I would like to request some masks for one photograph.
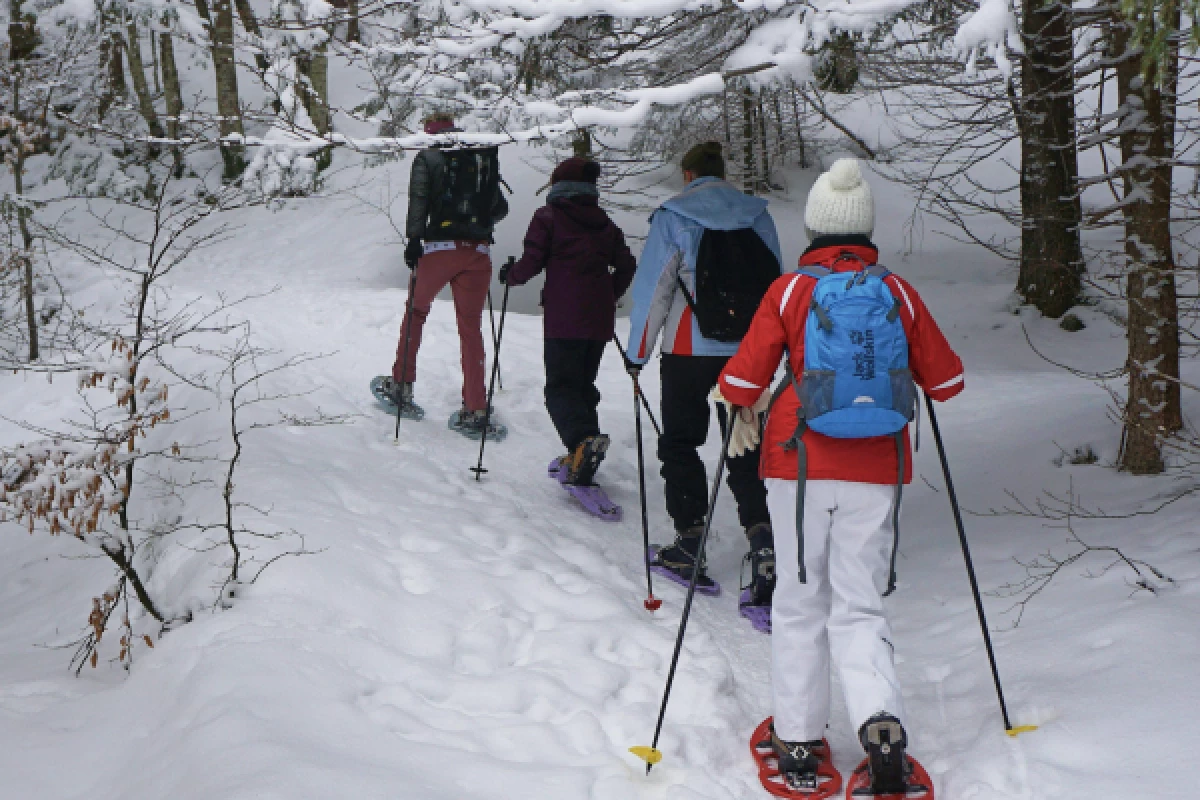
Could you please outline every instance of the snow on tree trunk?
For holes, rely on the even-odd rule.
[[[1047,317],[1058,318],[1078,302],[1084,266],[1080,242],[1081,205],[1078,197],[1072,16],[1070,4],[1040,0],[1023,0],[1022,34],[1025,50],[1021,72],[1021,122],[1022,153],[1020,185],[1022,228],[1018,293]]]
[[[1173,131],[1175,98],[1170,81],[1160,82],[1161,73],[1153,63],[1147,64],[1143,50],[1132,43],[1133,21],[1117,12],[1113,27],[1113,52],[1117,61],[1118,97],[1122,117],[1120,141],[1123,163],[1124,204],[1129,389],[1125,413],[1125,442],[1119,466],[1137,475],[1163,472],[1162,438],[1181,427],[1179,372],[1179,320],[1170,224],[1173,144],[1167,137]]]

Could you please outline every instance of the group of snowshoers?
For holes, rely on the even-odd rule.
[[[547,201],[531,217],[521,257],[499,270],[501,284],[518,286],[543,273],[545,405],[567,453],[550,465],[564,484],[591,487],[610,442],[599,426],[596,380],[604,348],[613,339],[617,301],[631,290],[630,335],[622,356],[634,381],[659,346],[662,426],[656,446],[675,540],[648,553],[655,571],[703,591],[715,589],[701,549],[709,506],[706,468],[697,451],[706,442],[713,407],[728,449],[722,456],[748,546],[749,579],[742,588],[742,604],[764,610],[772,640],[773,718],[756,732],[755,750],[765,787],[782,797],[824,798],[842,787],[824,738],[831,709],[831,666],[838,668],[849,716],[868,757],[847,792],[872,796],[933,794],[924,771],[905,751],[904,708],[883,597],[893,589],[901,488],[912,479],[908,424],[914,418],[917,386],[935,401],[946,401],[964,389],[963,366],[913,286],[878,264],[873,195],[856,159],[839,159],[815,181],[803,217],[808,244],[795,269],[787,269],[767,200],[746,194],[727,182],[721,144],[707,141],[689,149],[680,163],[685,188],[655,211],[640,258],[634,258],[622,232],[599,205],[600,164],[582,157],[567,158],[553,170]],[[482,318],[491,278],[492,226],[508,213],[494,150],[430,147],[415,157],[409,191],[405,260],[415,274],[391,376],[377,379],[376,395],[402,417],[421,418],[413,390],[422,328],[435,295],[449,283],[452,289],[462,353],[463,404],[449,425],[470,437],[500,438],[504,431],[488,410]],[[427,134],[455,132],[453,119],[440,114],[426,121]]]

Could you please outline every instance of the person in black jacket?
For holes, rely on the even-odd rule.
[[[447,186],[447,157],[437,146],[421,150],[412,162],[406,228],[407,242],[404,255],[406,264],[417,272],[411,310],[402,327],[390,381],[385,379],[383,389],[404,416],[420,418],[424,413],[414,402],[415,369],[424,324],[436,295],[449,283],[454,301],[460,342],[463,377],[463,407],[452,420],[459,432],[482,434],[486,407],[486,359],[482,331],[482,315],[492,274],[490,251],[494,223],[506,217],[509,208],[498,183],[490,200],[490,216],[485,223],[442,227],[431,223],[439,217]],[[452,116],[437,113],[426,120],[423,128],[429,134],[456,132]]]

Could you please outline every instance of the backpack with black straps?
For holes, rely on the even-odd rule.
[[[781,276],[779,260],[754,229],[744,228],[732,230],[706,229],[702,235],[696,257],[695,278],[695,297],[688,291],[681,278],[676,277],[697,323],[701,334],[707,339],[730,343],[740,342],[747,332],[760,303],[773,282]]]
[[[498,147],[483,148],[459,149],[442,151],[445,166],[443,186],[440,195],[432,200],[428,230],[430,239],[451,240],[489,241],[495,221],[491,214],[500,180],[498,154]]]

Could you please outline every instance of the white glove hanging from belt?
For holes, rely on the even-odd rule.
[[[711,396],[714,402],[724,406],[728,417],[733,419],[734,428],[731,434],[727,453],[729,457],[739,457],[756,448],[761,440],[760,416],[768,411],[771,399],[771,392],[763,391],[753,407],[736,407],[722,396],[719,385],[713,391]]]

